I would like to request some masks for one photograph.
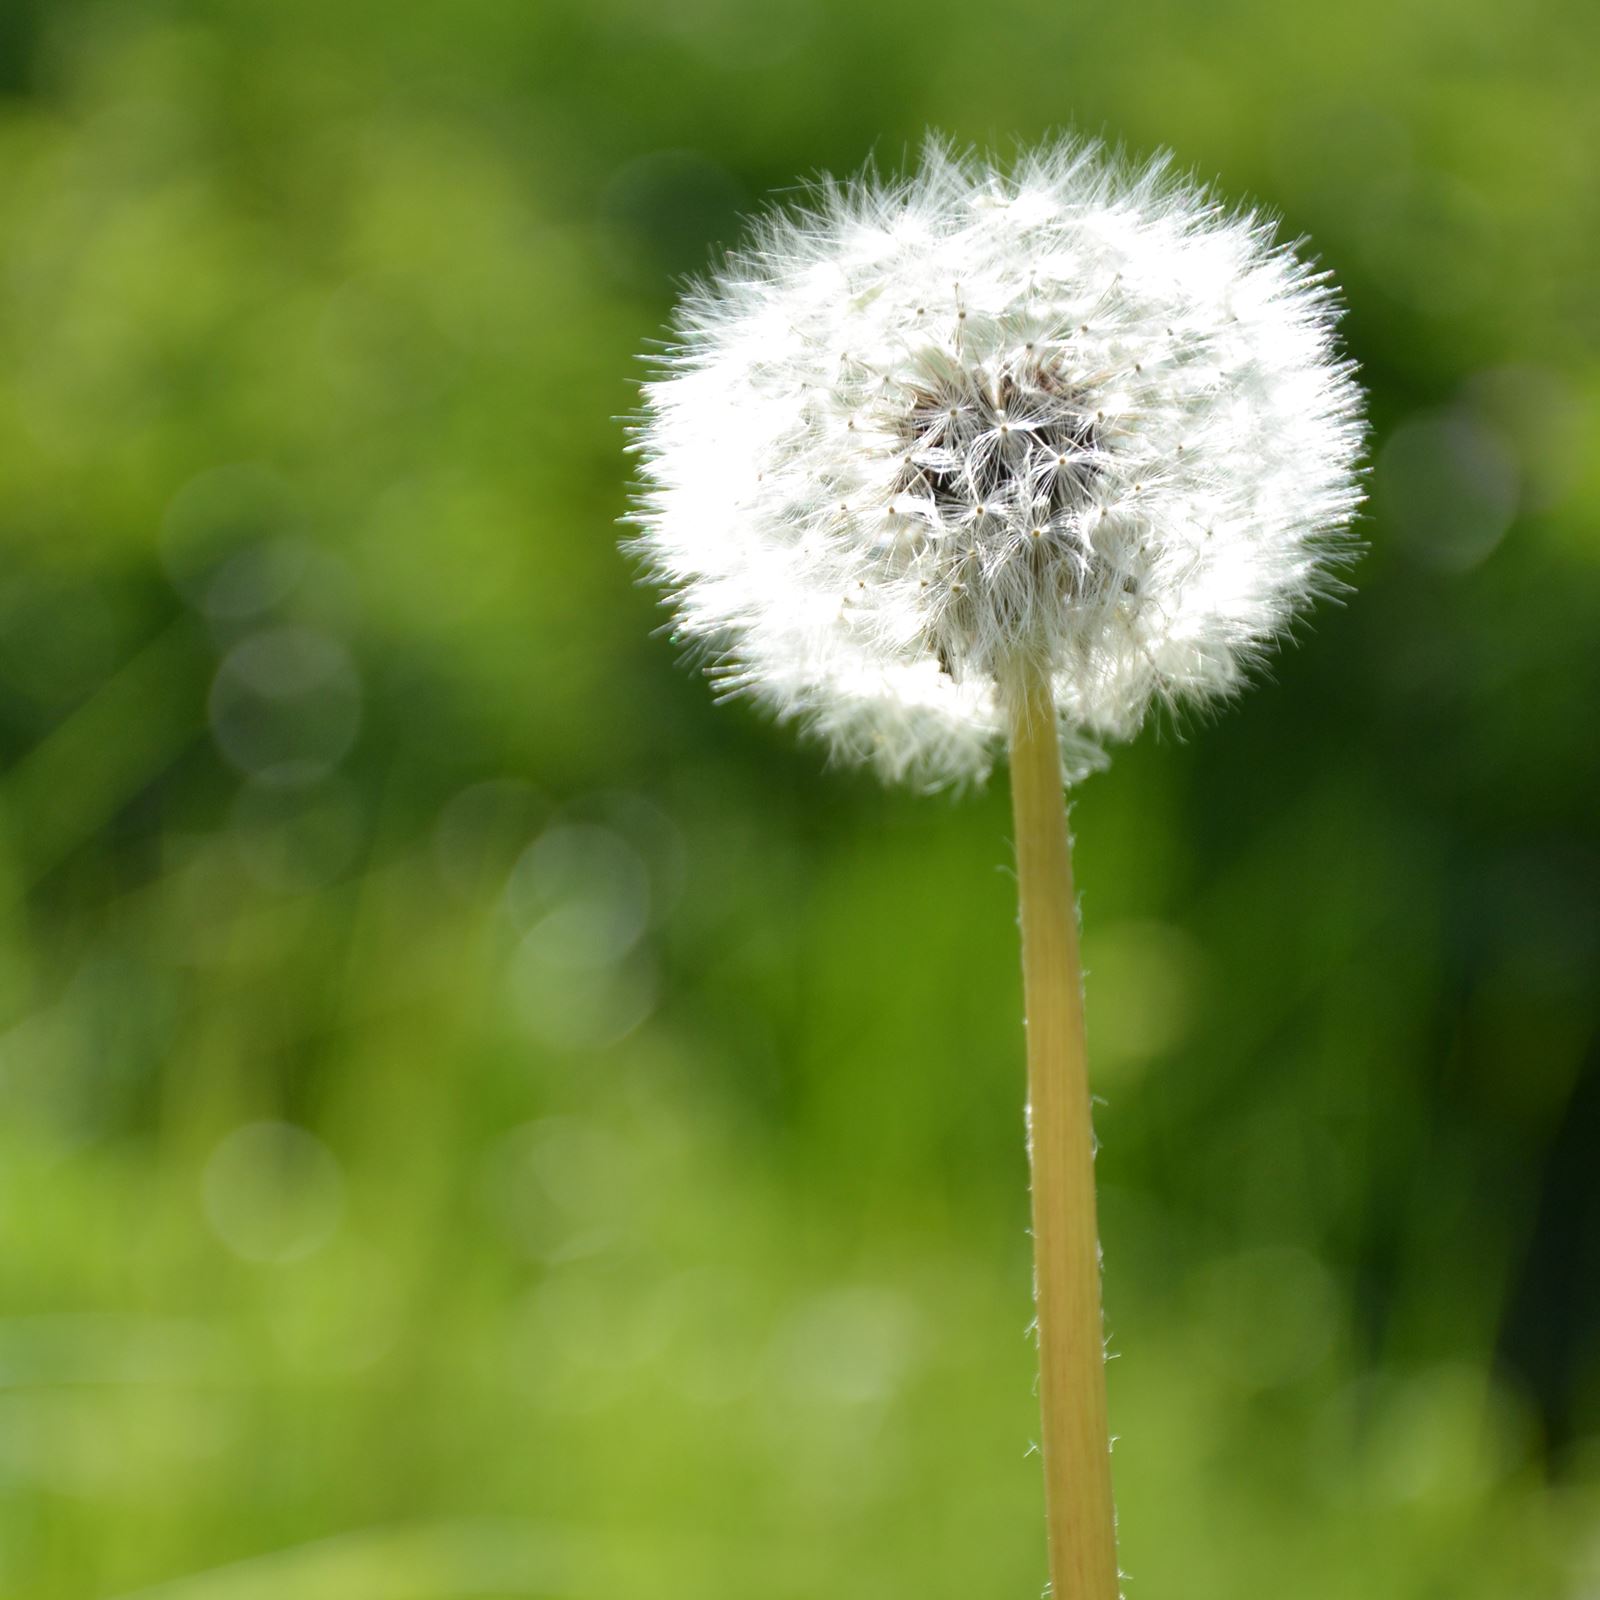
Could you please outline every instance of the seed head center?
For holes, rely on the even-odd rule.
[[[921,506],[898,553],[888,557],[891,569],[913,576],[930,597],[923,641],[946,672],[958,677],[964,664],[987,659],[994,639],[1027,640],[1090,582],[1097,563],[1086,549],[1079,526],[1104,462],[1095,400],[1056,360],[1016,347],[990,361],[955,362],[930,356],[922,377],[904,386],[894,399],[893,426],[901,441],[901,466],[892,488],[895,504]]]
[[[1098,453],[1098,417],[1086,394],[1057,364],[1025,351],[1020,359],[1005,362],[998,371],[963,366],[909,386],[900,400],[898,428],[905,445],[904,467],[894,493],[924,497],[951,519],[1001,515],[1016,530],[1049,529],[1062,515],[1086,504]]]

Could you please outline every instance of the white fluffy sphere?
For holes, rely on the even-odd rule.
[[[1332,290],[1257,214],[1226,210],[1206,191],[1172,174],[1166,158],[1134,171],[1097,144],[1061,141],[1002,170],[931,144],[915,177],[820,184],[807,206],[761,219],[750,242],[686,297],[633,439],[643,465],[635,544],[672,597],[679,636],[709,651],[719,680],[819,732],[842,758],[872,760],[886,775],[936,783],[982,775],[1006,732],[1006,696],[1025,673],[1049,673],[1072,770],[1093,766],[1099,740],[1132,735],[1154,701],[1204,700],[1233,691],[1264,646],[1324,587],[1359,499],[1360,393],[1334,342]]]

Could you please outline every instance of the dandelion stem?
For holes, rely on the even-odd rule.
[[[1052,1600],[1117,1600],[1119,1590],[1111,1480],[1091,1127],[1077,921],[1056,715],[1048,679],[1034,670],[1009,694],[1011,768],[1027,1025],[1028,1121],[1046,1511]]]

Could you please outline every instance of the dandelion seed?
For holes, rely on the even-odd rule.
[[[1333,578],[1358,499],[1359,392],[1334,343],[1330,287],[1253,212],[1228,212],[1163,160],[1129,169],[1096,144],[1060,142],[1001,172],[933,143],[915,177],[820,184],[804,207],[758,221],[753,240],[683,302],[674,346],[647,392],[632,444],[643,462],[635,548],[672,597],[680,636],[699,645],[724,688],[747,693],[823,737],[841,759],[871,759],[889,776],[934,785],[983,775],[1006,736],[1005,684],[1024,665],[1047,671],[1073,777],[1097,763],[1100,743],[1132,736],[1154,702],[1201,701],[1234,692],[1264,649]],[[876,537],[881,512],[908,491],[923,495],[932,540],[971,526],[983,567],[956,607],[954,558],[927,564]],[[1078,536],[1019,571],[999,558],[1028,532],[1038,508]],[[833,596],[867,575],[874,591],[847,623],[806,597]],[[1140,546],[1151,551],[1137,606],[1121,606],[1121,573]],[[922,317],[957,282],[951,323]],[[740,499],[754,467],[758,494]]]

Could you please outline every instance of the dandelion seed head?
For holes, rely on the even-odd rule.
[[[1007,694],[1024,669],[1050,674],[1072,776],[1097,764],[1100,743],[1133,735],[1154,703],[1202,702],[1233,693],[1266,647],[1333,578],[1359,498],[1360,392],[1335,343],[1332,289],[1258,214],[1228,210],[1161,159],[1133,169],[1095,143],[1060,141],[1002,168],[931,142],[914,176],[819,183],[804,205],[761,218],[749,242],[687,296],[632,440],[642,462],[634,546],[669,594],[679,636],[703,648],[720,683],[806,725],[844,759],[870,761],[888,776],[932,784],[982,776],[1005,735]]]

